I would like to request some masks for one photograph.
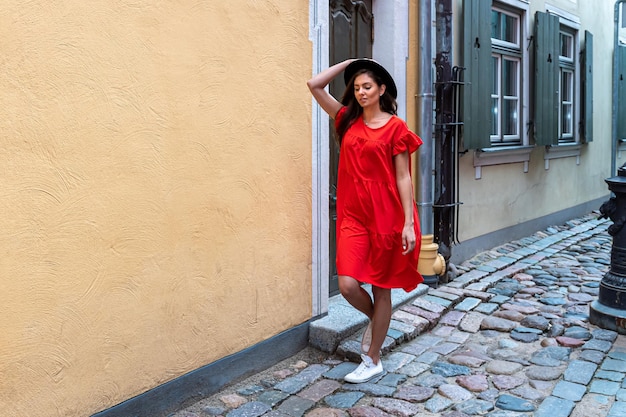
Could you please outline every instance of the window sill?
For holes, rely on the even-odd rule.
[[[506,164],[513,163],[523,163],[523,169],[525,173],[528,172],[528,168],[532,146],[514,146],[516,147],[496,148],[487,148],[475,151],[474,156],[475,179],[480,179],[482,175],[482,167],[485,166]]]
[[[580,165],[580,157],[582,145],[578,144],[563,144],[565,145],[547,146],[545,148],[544,160],[545,162],[545,169],[548,170],[549,168],[549,163],[551,159],[554,159],[570,157],[576,157],[576,165]]]

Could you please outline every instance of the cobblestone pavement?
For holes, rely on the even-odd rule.
[[[172,414],[171,417],[343,417],[428,416],[461,417],[478,415],[492,417],[536,416],[541,417],[626,417],[626,336],[589,324],[589,304],[596,299],[600,281],[609,268],[612,239],[607,232],[611,220],[599,220],[597,212],[482,253],[458,266],[460,274],[456,279],[419,297],[395,311],[383,352],[384,375],[370,382],[356,385],[343,382],[343,377],[358,365],[345,359],[357,360],[360,333],[343,342],[335,354],[314,360],[285,361],[263,374]]]

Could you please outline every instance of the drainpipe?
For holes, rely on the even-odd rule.
[[[432,28],[432,8],[433,0],[420,0],[418,21],[419,45],[418,57],[419,65],[418,71],[419,85],[419,92],[417,96],[417,125],[420,130],[419,134],[423,140],[419,155],[419,174],[418,203],[422,235],[418,270],[424,278],[424,283],[436,287],[439,281],[439,277],[445,273],[445,260],[438,252],[439,245],[433,242],[434,219],[433,210],[433,73]]]
[[[419,154],[419,170],[418,203],[422,234],[432,234],[434,225],[432,206],[433,202],[433,128],[433,84],[432,65],[433,61],[432,42],[432,0],[420,0],[418,21],[419,41],[418,62],[418,76],[419,90],[417,98],[417,126],[420,130],[419,134],[423,141]]]
[[[454,177],[456,156],[454,131],[456,117],[454,103],[455,82],[451,63],[452,53],[452,0],[436,0],[436,22],[437,28],[435,65],[436,69],[436,99],[435,161],[436,161],[434,200],[435,242],[439,244],[439,250],[446,260],[450,260],[452,242],[454,217],[455,181]]]
[[[611,175],[615,175],[616,171],[617,143],[617,122],[618,100],[618,82],[617,77],[619,69],[618,59],[619,60],[618,54],[619,42],[619,15],[620,5],[626,1],[626,0],[617,0],[614,7],[614,43],[613,66],[613,80],[612,103],[612,137],[611,160]]]

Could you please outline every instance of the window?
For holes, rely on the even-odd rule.
[[[482,166],[522,162],[527,173],[531,150],[536,146],[545,147],[546,168],[550,159],[580,155],[581,144],[592,140],[593,129],[592,34],[585,31],[584,42],[579,34],[580,19],[570,13],[548,5],[546,12],[538,11],[531,17],[529,0],[463,0],[463,82],[461,96],[463,146],[465,150],[473,150],[476,179],[480,178]],[[533,64],[531,72],[531,53]]]
[[[560,78],[559,87],[559,144],[571,143],[575,143],[577,138],[575,127],[577,125],[575,115],[577,114],[575,94],[576,66],[574,58],[575,56],[575,34],[562,27],[561,31],[559,35],[560,39],[559,74]]]
[[[530,55],[529,10],[529,2],[521,0],[463,0],[464,41],[463,46],[464,74],[462,92],[462,131],[463,147],[467,150],[473,150],[473,161],[476,179],[480,179],[483,166],[514,163],[523,163],[523,171],[527,173],[532,148],[529,144]],[[491,111],[485,112],[485,107]]]
[[[520,145],[522,141],[521,115],[522,55],[522,47],[520,42],[521,20],[520,15],[497,8],[493,8],[491,12],[491,29],[493,80],[491,92],[491,130],[490,138],[492,146],[511,145]]]

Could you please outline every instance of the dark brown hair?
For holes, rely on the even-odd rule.
[[[348,129],[361,115],[363,111],[355,96],[354,89],[354,84],[356,77],[362,74],[368,74],[379,87],[383,85],[380,77],[374,71],[367,69],[361,69],[354,74],[347,85],[341,100],[342,104],[347,107],[345,112],[336,126],[337,140],[341,143],[344,135]],[[379,103],[380,109],[385,112],[395,115],[397,114],[397,101],[386,91],[380,98]]]

